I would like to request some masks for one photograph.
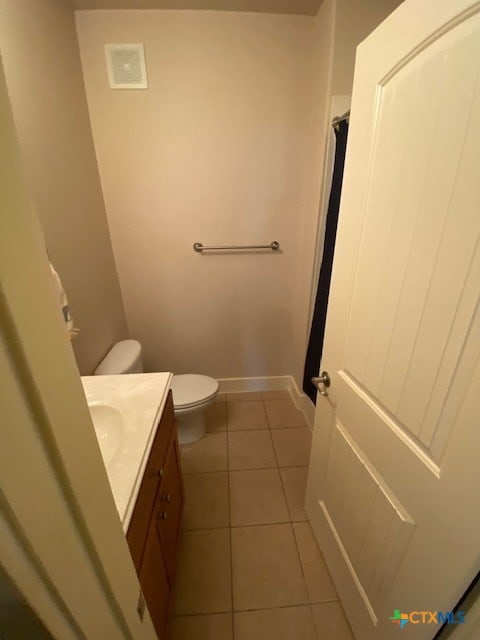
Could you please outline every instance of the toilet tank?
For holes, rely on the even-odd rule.
[[[116,343],[111,349],[94,372],[94,375],[115,375],[135,373],[143,373],[143,368],[141,359],[142,345],[136,340],[124,340]]]

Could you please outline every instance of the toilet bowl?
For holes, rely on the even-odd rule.
[[[215,379],[204,375],[192,374],[173,375],[171,387],[173,396],[174,410],[179,443],[184,444],[192,443],[203,437],[206,431],[204,409],[214,401],[218,393],[219,385]],[[125,340],[116,343],[108,353],[94,372],[94,375],[117,375],[143,372],[141,357],[142,348],[140,343],[136,340]]]
[[[188,444],[196,441],[203,437],[206,431],[205,416],[205,408],[213,402],[218,393],[219,384],[216,380],[208,376],[193,374],[173,375],[172,388],[176,424],[180,444]]]

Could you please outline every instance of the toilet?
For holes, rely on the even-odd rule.
[[[193,374],[173,375],[171,387],[173,396],[174,409],[179,442],[181,444],[189,444],[202,438],[206,432],[205,417],[204,411],[214,400],[218,393],[219,386],[218,381],[208,376]],[[136,340],[124,340],[116,343],[108,353],[94,372],[94,375],[115,375],[139,373],[143,373],[142,357],[142,345]]]

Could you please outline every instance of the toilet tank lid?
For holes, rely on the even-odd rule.
[[[135,362],[140,357],[141,351],[141,344],[136,340],[130,340],[117,341],[94,372],[94,375],[115,375],[125,373],[131,369]]]

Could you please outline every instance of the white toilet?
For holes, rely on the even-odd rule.
[[[213,402],[218,393],[219,384],[216,380],[208,376],[193,374],[185,374],[181,375],[174,375],[171,385],[179,443],[184,444],[192,443],[202,438],[206,430],[204,414],[205,408]],[[116,343],[108,353],[94,372],[94,375],[114,375],[138,373],[144,372],[141,358],[142,346],[137,340],[125,340]]]

